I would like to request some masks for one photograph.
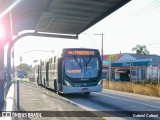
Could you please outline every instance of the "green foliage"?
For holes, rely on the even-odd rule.
[[[149,52],[145,45],[137,45],[136,47],[132,48],[132,51],[136,51],[137,54],[140,54],[149,55]]]
[[[22,63],[22,64],[17,66],[16,69],[17,71],[22,70],[26,71],[30,71],[30,66],[28,64],[24,63]]]
[[[31,69],[29,65],[25,63],[23,63],[21,64],[16,67],[16,71],[24,71],[25,72],[25,76],[27,76]]]

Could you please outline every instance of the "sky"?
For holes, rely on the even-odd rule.
[[[33,60],[37,60],[50,58],[50,57],[61,52],[62,48],[74,47],[95,48],[101,50],[102,36],[94,34],[104,34],[104,39],[103,37],[104,42],[103,49],[104,54],[108,54],[127,53],[136,53],[131,50],[138,44],[141,45],[146,45],[147,49],[149,50],[150,54],[155,54],[160,55],[160,18],[160,0],[133,0],[116,11],[99,22],[85,31],[81,34],[79,36],[78,40],[66,39],[55,38],[39,37],[27,37],[23,38],[16,42],[14,47],[15,51],[15,65],[18,65],[20,62],[20,56],[22,56],[22,63],[26,63],[30,65],[34,65]],[[44,50],[40,52],[33,50]],[[43,52],[46,51],[54,51],[55,52]],[[31,50],[33,52],[27,52]]]

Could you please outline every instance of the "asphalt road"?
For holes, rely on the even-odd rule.
[[[91,94],[87,96],[82,94],[77,94],[63,95],[64,98],[69,100],[71,102],[78,105],[84,109],[88,110],[89,111],[100,111],[107,114],[103,114],[105,118],[106,116],[107,120],[109,116],[110,120],[112,118],[111,115],[119,117],[118,119],[122,118],[125,119],[160,119],[160,98],[141,95],[130,93],[128,93],[116,91],[104,89],[103,92],[91,93]]]
[[[89,119],[99,119],[105,118],[107,120],[113,120],[118,119],[116,120],[125,119],[129,120],[146,119],[148,120],[153,119],[160,119],[160,98],[141,95],[130,93],[123,92],[104,89],[103,90],[102,92],[97,92],[89,94],[91,95],[79,94],[75,94],[57,95],[51,90],[47,89],[32,83],[29,82],[25,83],[21,83],[20,86],[20,110],[25,111],[78,111],[77,115],[81,113],[79,112],[84,110],[87,115],[90,111],[97,115],[99,117],[93,117]],[[80,117],[72,117],[69,119],[86,120],[86,118]],[[17,102],[16,97],[16,91],[15,94],[15,102]],[[82,115],[85,112],[81,112]],[[89,112],[86,112],[86,110],[89,111]]]

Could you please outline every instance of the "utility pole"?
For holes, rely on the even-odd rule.
[[[100,35],[102,38],[101,44],[101,48],[102,60],[102,71],[103,69],[103,36],[106,34],[102,33],[100,34],[93,34],[96,35]],[[109,80],[111,80],[111,63],[109,63],[109,75],[108,86],[108,90],[109,88]]]
[[[96,35],[101,35],[102,39],[101,44],[101,49],[102,61],[102,68],[103,66],[103,38],[104,34],[102,33],[100,34],[93,34]]]
[[[100,35],[102,39],[101,40],[101,53],[102,65],[102,72],[103,70],[103,38],[104,34],[102,33],[100,34],[93,34],[96,35]],[[101,74],[103,75],[103,73]],[[103,76],[102,77],[103,80]],[[109,72],[109,74],[110,74],[110,73]],[[108,84],[109,86],[109,83]]]

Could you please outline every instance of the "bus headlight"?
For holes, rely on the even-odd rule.
[[[101,85],[102,83],[102,78],[98,83],[97,85]]]
[[[64,79],[65,85],[70,86],[72,85],[67,81],[65,80]]]

